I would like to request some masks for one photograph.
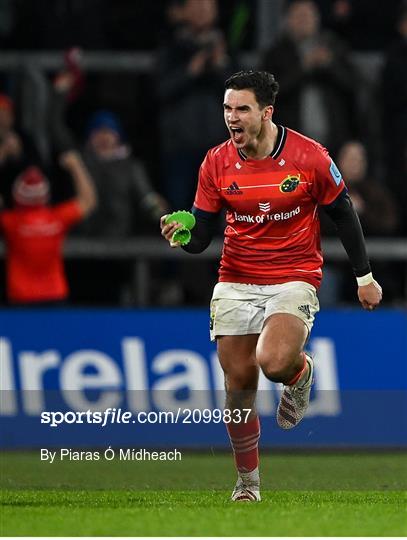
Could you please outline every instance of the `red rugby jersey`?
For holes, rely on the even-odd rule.
[[[218,212],[222,207],[227,209],[224,245],[219,271],[220,281],[260,284],[274,284],[300,280],[318,287],[322,277],[322,265],[323,261],[320,244],[320,232],[317,206],[330,204],[344,188],[344,182],[338,169],[325,148],[315,141],[285,127],[278,126],[278,135],[274,150],[269,157],[261,160],[250,159],[234,147],[231,139],[209,150],[200,168],[198,186],[194,204],[197,208],[209,212]]]
[[[7,276],[7,296],[13,302],[31,302],[61,300],[68,296],[68,288],[64,271],[62,247],[68,229],[83,218],[83,212],[77,201],[73,200],[53,207],[21,208],[0,212],[0,227],[3,231],[7,252],[6,264]]]

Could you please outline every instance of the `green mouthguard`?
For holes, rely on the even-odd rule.
[[[175,222],[179,223],[184,226],[173,233],[172,242],[178,242],[182,245],[188,244],[191,238],[191,234],[190,230],[194,227],[196,222],[195,218],[193,214],[187,211],[182,210],[180,211],[176,211],[166,217],[165,223],[168,224]]]

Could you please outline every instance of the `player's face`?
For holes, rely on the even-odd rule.
[[[229,89],[225,91],[224,106],[224,117],[226,125],[230,133],[232,142],[236,148],[241,148],[250,147],[261,135],[265,119],[268,115],[264,112],[271,107],[260,108],[256,100],[254,93],[250,90],[239,90]]]

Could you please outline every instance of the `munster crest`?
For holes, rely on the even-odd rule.
[[[287,193],[295,191],[298,186],[300,182],[300,174],[296,175],[290,175],[282,181],[279,187],[280,191],[284,193]]]

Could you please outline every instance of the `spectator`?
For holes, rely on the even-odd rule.
[[[181,21],[174,33],[173,39],[160,50],[157,68],[158,92],[161,108],[159,116],[163,173],[163,190],[165,195],[175,209],[189,208],[195,191],[196,173],[208,147],[218,144],[225,136],[225,127],[219,111],[219,98],[223,93],[223,82],[232,71],[224,35],[216,25],[218,9],[216,0],[186,0],[178,6],[177,21]]]
[[[397,26],[398,36],[386,56],[382,79],[383,97],[383,109],[384,113],[382,134],[384,135],[385,157],[388,175],[387,180],[388,185],[399,201],[403,219],[402,230],[403,234],[407,234],[407,214],[405,210],[407,206],[407,3],[405,0],[400,9],[400,14]]]
[[[166,201],[154,190],[142,162],[131,155],[131,148],[125,143],[124,131],[118,117],[110,111],[101,110],[94,113],[88,122],[85,145],[82,151],[84,161],[94,181],[98,197],[98,208],[76,231],[83,236],[106,238],[126,238],[136,235],[142,230],[148,230],[168,208]],[[83,74],[78,78],[78,67],[76,63],[73,69],[69,67],[55,77],[51,119],[51,131],[56,145],[62,150],[74,147],[75,143],[73,136],[65,124],[66,102],[70,100],[78,85],[78,80],[83,81]]]
[[[50,188],[48,180],[38,167],[29,167],[17,178],[13,186],[14,208],[0,213],[0,227],[4,235],[6,247],[6,268],[7,296],[10,303],[16,305],[54,305],[65,301],[68,296],[68,287],[64,272],[62,253],[62,247],[65,236],[71,227],[90,213],[96,205],[96,197],[92,182],[79,156],[71,150],[61,155],[59,163],[71,174],[76,190],[76,198],[54,206],[48,205]]]
[[[12,185],[16,177],[25,169],[31,165],[40,165],[40,159],[37,151],[33,143],[29,137],[16,128],[15,123],[15,108],[13,100],[5,94],[0,94],[0,176],[1,180],[0,185],[0,195],[2,198],[5,206],[10,208],[13,204],[12,195]]]
[[[366,236],[386,236],[397,235],[400,221],[398,209],[393,195],[386,187],[375,179],[368,170],[367,150],[359,141],[349,141],[341,147],[338,156],[338,166],[346,180],[350,196],[361,221],[362,227]]]
[[[390,236],[395,235],[399,232],[400,217],[394,196],[386,187],[373,177],[369,169],[366,147],[358,141],[348,141],[341,148],[338,155],[338,166],[346,182],[351,199],[359,217],[366,236]],[[327,265],[327,269],[320,295],[321,303],[327,305],[336,303],[340,298],[351,302],[353,293],[353,277],[348,271],[345,265]],[[379,261],[375,262],[375,273],[386,291],[386,301],[392,301],[402,297],[402,285],[398,277],[401,273],[395,264]],[[326,236],[334,233],[332,225],[322,211],[320,215],[322,230]]]
[[[169,210],[167,202],[153,188],[142,161],[132,157],[130,149],[124,141],[123,129],[117,116],[107,110],[94,113],[88,124],[86,145],[83,151],[84,160],[94,179],[99,201],[99,207],[96,212],[81,224],[75,232],[82,236],[109,239],[124,239],[150,233],[155,230],[160,217]],[[83,277],[80,282],[87,285],[84,291],[77,290],[79,298],[87,301],[99,298],[103,303],[114,304],[120,303],[131,304],[135,301],[131,292],[132,268],[128,261],[105,261],[103,268],[96,268],[95,263],[91,261],[84,266],[82,263]],[[95,290],[94,281],[95,270],[97,271],[106,284],[101,292],[98,284]]]
[[[387,47],[392,38],[392,28],[396,15],[398,0],[391,0],[387,2],[383,10],[383,0],[316,0],[319,7],[326,25],[347,42],[353,51],[364,52],[372,52],[381,51]]]
[[[271,48],[264,53],[261,62],[261,69],[272,72],[279,82],[281,91],[276,114],[279,123],[290,126],[319,141],[336,153],[341,143],[350,137],[357,128],[353,123],[353,111],[355,104],[355,89],[357,77],[348,56],[345,46],[331,33],[320,28],[320,17],[316,4],[311,0],[295,0],[288,5],[282,34]]]
[[[163,192],[173,209],[189,209],[193,200],[196,186],[196,174],[208,148],[221,142],[224,138],[226,130],[220,111],[220,99],[224,91],[224,80],[235,70],[229,55],[225,36],[217,24],[218,12],[218,0],[179,0],[168,13],[174,36],[159,50],[156,74],[160,109],[158,118],[160,135]],[[177,264],[168,265],[165,273],[167,279],[159,296],[159,302],[163,305],[171,305],[183,302],[198,304],[205,303],[210,295],[210,287],[203,287],[202,283],[210,283],[208,273],[215,273],[214,264],[200,263],[198,268],[183,264],[180,269]]]
[[[143,229],[147,232],[162,214],[169,210],[165,200],[154,190],[142,161],[132,157],[130,148],[124,141],[124,134],[119,118],[109,111],[99,111],[93,115],[88,124],[86,145],[83,152],[84,160],[94,179],[99,201],[99,207],[96,212],[85,221],[80,229],[81,235],[108,238],[124,238],[138,235]]]
[[[126,239],[152,232],[156,228],[159,217],[169,210],[167,202],[153,188],[143,163],[131,155],[131,149],[126,143],[123,129],[119,118],[109,110],[99,110],[88,121],[85,144],[82,150],[83,159],[94,181],[98,199],[98,207],[94,214],[80,224],[74,231],[76,235],[87,238],[112,239]],[[80,267],[72,263],[69,270],[78,275],[78,279],[73,281],[72,297],[79,303],[99,303],[105,305],[132,304],[134,300],[130,289],[131,275],[131,265],[126,261],[105,261],[102,267],[93,260],[80,262]],[[75,144],[72,134],[67,128],[64,118],[67,101],[79,77],[69,68],[57,76],[54,83],[54,94],[51,127],[54,139],[61,149],[72,148]],[[103,289],[94,278],[95,272],[104,283]]]

